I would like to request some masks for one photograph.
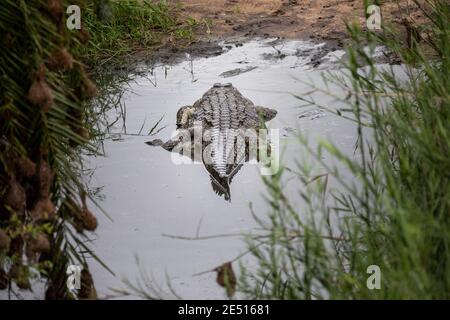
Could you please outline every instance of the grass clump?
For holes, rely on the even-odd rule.
[[[355,157],[345,155],[333,142],[321,141],[317,148],[309,147],[305,138],[298,138],[317,164],[325,169],[327,173],[319,175],[310,161],[301,161],[296,171],[304,206],[295,208],[283,188],[288,169],[284,168],[277,174],[264,180],[267,187],[270,210],[268,219],[256,218],[264,232],[248,237],[249,246],[258,265],[254,272],[244,268],[239,287],[251,299],[450,299],[450,32],[450,7],[447,1],[434,0],[415,2],[427,19],[426,28],[419,37],[406,40],[386,25],[381,33],[364,32],[357,26],[348,26],[353,43],[347,48],[348,59],[345,65],[346,71],[338,76],[330,74],[326,81],[340,86],[348,97],[336,97],[349,111],[330,110],[338,115],[348,117],[356,123],[357,139]],[[382,45],[403,62],[404,77],[399,77],[398,68],[384,68],[374,65],[371,55],[362,48],[367,43],[372,50],[378,45]],[[346,179],[343,172],[321,158],[325,153],[332,156],[352,174],[353,180]],[[380,288],[371,290],[368,286],[374,265],[380,269]],[[330,190],[326,185],[330,178],[339,183],[339,188]],[[308,98],[303,97],[304,102],[315,103]]]
[[[91,37],[88,45],[82,49],[82,54],[90,65],[102,65],[107,62],[125,62],[126,57],[133,54],[150,52],[164,41],[169,40],[183,39],[192,40],[193,35],[191,19],[184,24],[177,18],[176,7],[169,5],[165,1],[111,0],[98,0],[87,4],[82,21],[86,29],[90,33]]]

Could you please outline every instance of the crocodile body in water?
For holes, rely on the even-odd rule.
[[[276,117],[277,111],[272,109],[254,105],[250,100],[246,98],[231,84],[216,84],[191,106],[184,106],[177,111],[177,123],[178,133],[175,137],[164,143],[160,140],[154,140],[146,143],[150,145],[161,145],[164,149],[189,156],[192,160],[201,159],[210,175],[212,186],[215,192],[224,196],[226,200],[230,200],[230,184],[232,179],[245,162],[253,158],[253,155],[258,154],[258,138],[259,130],[266,127],[264,123]]]

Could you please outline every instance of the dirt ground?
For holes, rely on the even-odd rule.
[[[214,0],[167,0],[176,9],[181,21],[188,21],[195,18],[196,23],[194,29],[196,41],[185,43],[181,40],[175,42],[170,38],[155,48],[145,61],[160,62],[167,64],[175,63],[186,58],[186,53],[193,57],[207,57],[222,54],[224,49],[217,43],[222,40],[230,44],[240,45],[248,39],[257,38],[271,38],[305,40],[311,40],[318,43],[326,43],[317,59],[331,51],[342,49],[348,38],[344,21],[355,21],[360,24],[362,30],[367,29],[363,0]],[[406,17],[420,24],[423,19],[421,13],[411,0],[384,0],[381,5],[382,23],[393,24],[406,35],[406,30],[401,20]],[[397,62],[396,58],[388,57],[393,63]]]
[[[357,21],[362,27],[366,29],[366,21],[364,9],[364,2],[360,0],[231,0],[178,0],[173,2],[177,2],[180,6],[181,16],[195,18],[199,25],[198,31],[201,35],[216,38],[263,37],[279,37],[291,39],[312,39],[334,43],[340,48],[346,38],[345,20]],[[383,19],[397,23],[401,22],[401,16],[409,13],[413,18],[417,19],[421,16],[414,8],[412,1],[383,1],[381,8]],[[398,6],[396,2],[400,2],[401,10]]]

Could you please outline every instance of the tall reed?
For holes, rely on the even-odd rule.
[[[341,87],[348,95],[337,99],[349,111],[332,110],[336,115],[350,118],[356,125],[357,147],[355,156],[346,154],[336,145],[327,141],[320,142],[317,148],[310,147],[304,137],[298,137],[311,157],[310,161],[300,161],[297,178],[299,191],[304,201],[304,207],[295,208],[284,190],[284,178],[287,173],[286,168],[270,178],[265,178],[269,208],[267,218],[255,217],[263,230],[261,234],[248,236],[248,244],[258,265],[256,270],[243,267],[239,287],[249,298],[290,299],[450,299],[450,24],[450,7],[448,1],[432,0],[427,1],[414,1],[427,21],[421,26],[410,24],[414,29],[400,32],[385,25],[382,32],[368,32],[355,25],[347,26],[352,42],[347,48],[347,58],[342,75],[326,77],[328,82]],[[407,79],[398,76],[394,68],[381,68],[375,64],[370,52],[363,50],[366,45],[373,50],[379,44],[402,62]],[[342,172],[321,159],[324,153],[334,156],[354,177],[349,181]],[[371,275],[378,266],[381,276],[380,289],[370,289]],[[339,188],[328,189],[326,177],[339,182]],[[325,175],[317,175],[312,164],[318,165],[327,170]],[[307,97],[302,97],[305,102],[312,103]]]

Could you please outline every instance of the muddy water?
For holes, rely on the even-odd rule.
[[[249,210],[249,202],[258,216],[264,216],[269,209],[262,196],[264,189],[257,165],[245,165],[235,177],[231,185],[231,203],[214,194],[204,165],[176,165],[171,160],[171,154],[161,148],[148,146],[143,142],[158,138],[167,140],[175,128],[175,114],[180,107],[191,104],[216,82],[230,82],[257,105],[267,106],[278,110],[278,116],[268,123],[268,127],[280,129],[284,161],[289,165],[302,156],[296,143],[292,143],[295,134],[300,132],[308,135],[313,144],[320,138],[330,138],[351,155],[355,141],[355,129],[350,122],[313,107],[298,107],[303,104],[290,93],[300,94],[311,90],[303,81],[320,83],[322,70],[335,66],[334,62],[343,52],[327,54],[318,70],[312,67],[311,57],[321,50],[321,46],[298,41],[279,43],[274,47],[266,41],[253,41],[239,46],[228,45],[227,52],[219,56],[186,61],[171,67],[159,66],[130,85],[133,92],[127,93],[123,98],[126,105],[126,128],[128,134],[138,133],[146,120],[141,133],[145,134],[164,115],[159,128],[167,126],[153,137],[118,134],[104,141],[106,156],[90,159],[90,165],[96,169],[92,182],[94,186],[103,186],[102,193],[105,197],[102,206],[114,220],[111,221],[98,211],[99,223],[93,249],[115,273],[114,277],[93,261],[91,267],[99,295],[109,295],[111,288],[123,288],[122,278],[127,278],[133,282],[141,276],[134,257],[139,256],[141,266],[157,285],[165,286],[168,279],[176,292],[183,298],[202,299],[225,298],[224,291],[215,283],[215,273],[192,276],[197,273],[211,269],[234,258],[245,250],[245,244],[238,237],[216,238],[201,240],[185,240],[172,238],[165,235],[196,237],[247,232],[256,227]],[[300,206],[296,184],[287,182],[286,187],[295,204]],[[340,107],[325,95],[315,94],[315,100],[330,107]],[[118,133],[123,132],[122,123],[111,130]],[[340,94],[336,88],[330,88],[336,94]]]

